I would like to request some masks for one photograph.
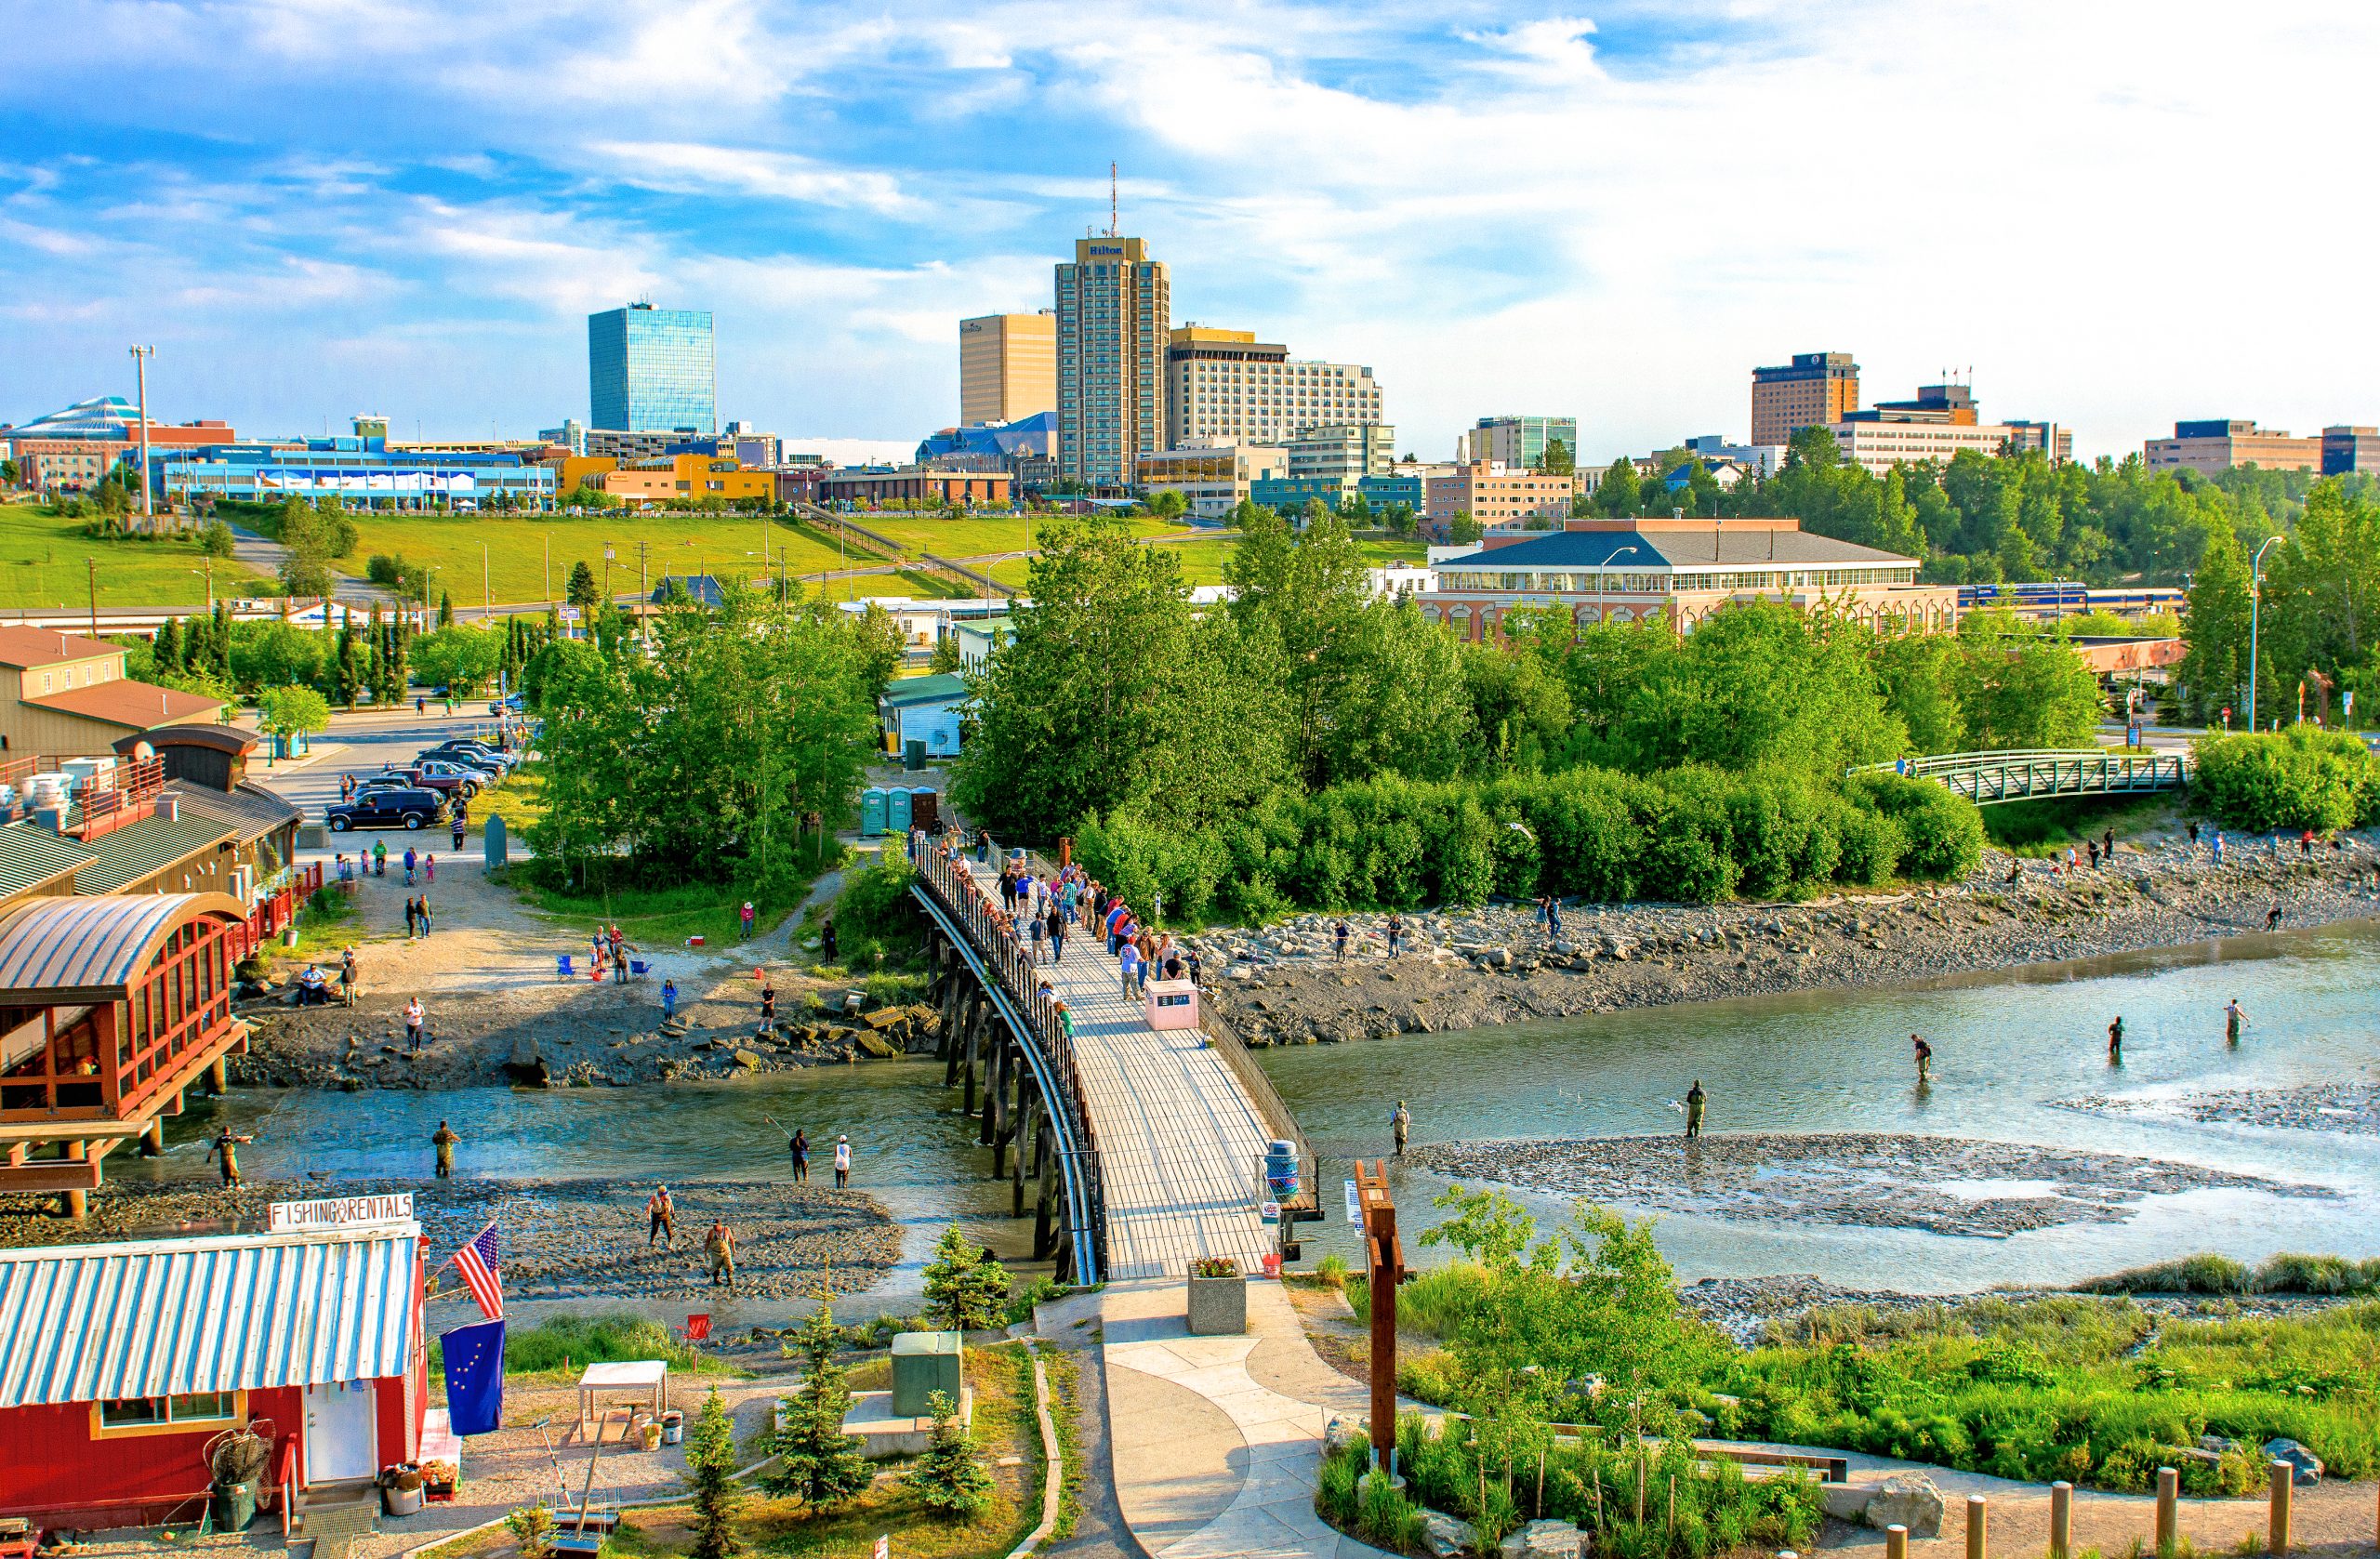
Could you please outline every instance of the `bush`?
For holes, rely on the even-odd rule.
[[[938,1325],[953,1330],[981,1330],[999,1326],[1011,1298],[1011,1279],[1003,1265],[990,1259],[953,1223],[937,1243],[934,1260],[923,1270],[923,1293],[929,1316]]]
[[[925,1505],[948,1516],[971,1518],[982,1513],[992,1503],[993,1479],[971,1433],[955,1422],[955,1406],[946,1392],[931,1392],[929,1404],[933,1421],[930,1445],[906,1476],[904,1483]]]
[[[508,1334],[505,1352],[507,1373],[525,1373],[582,1367],[594,1363],[661,1359],[679,1369],[693,1370],[704,1361],[694,1350],[673,1338],[664,1323],[623,1313],[600,1316],[557,1315]]]
[[[2257,830],[2311,830],[2326,834],[2373,821],[2380,813],[2380,763],[2358,737],[2300,723],[2277,733],[2241,733],[2202,738],[2194,746],[2193,789],[2200,805],[2221,821],[2235,826]]]
[[[870,865],[850,874],[833,907],[845,964],[859,963],[860,942],[875,942],[889,948],[913,949],[921,943],[921,918],[909,892],[917,874],[904,854],[895,849],[886,849]]]

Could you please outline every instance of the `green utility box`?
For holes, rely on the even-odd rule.
[[[892,1343],[892,1412],[895,1418],[922,1418],[931,1414],[930,1394],[939,1391],[947,1395],[955,1412],[962,1400],[963,1351],[961,1334],[956,1330],[898,1334]]]

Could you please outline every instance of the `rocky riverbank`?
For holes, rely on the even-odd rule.
[[[412,1192],[430,1249],[443,1256],[495,1220],[501,1225],[505,1291],[512,1300],[695,1300],[709,1292],[702,1239],[713,1217],[723,1219],[737,1236],[737,1293],[747,1298],[793,1300],[864,1292],[900,1260],[900,1227],[881,1205],[864,1193],[764,1182],[686,1181],[670,1183],[678,1212],[675,1246],[647,1243],[649,1182],[607,1179],[526,1182],[459,1179],[430,1182],[252,1182],[238,1188],[159,1188],[110,1184],[92,1194],[88,1219],[78,1224],[54,1216],[52,1197],[0,1196],[0,1248],[134,1237],[262,1230],[270,1203],[325,1196]]]
[[[2121,1222],[2148,1197],[2211,1188],[2303,1197],[2333,1197],[2329,1189],[2175,1162],[2068,1148],[1922,1135],[1876,1133],[1727,1133],[1687,1139],[1681,1134],[1546,1141],[1489,1141],[1438,1143],[1413,1150],[1408,1162],[1451,1178],[1491,1181],[1588,1200],[1751,1222],[1907,1229],[1949,1235],[1993,1238],[2076,1224]]]
[[[588,982],[443,996],[427,1007],[427,1042],[418,1053],[406,1050],[403,994],[367,995],[354,1006],[291,1006],[278,999],[242,1004],[238,1013],[251,1027],[249,1050],[230,1060],[233,1080],[258,1086],[361,1090],[370,1088],[453,1089],[509,1083],[554,1087],[627,1087],[855,1063],[933,1049],[941,1020],[931,1009],[914,1006],[840,1008],[812,1004],[781,988],[778,1022],[761,1024],[758,986],[746,974],[680,1006],[673,1020],[664,1021],[652,983],[624,985]]]
[[[2145,1099],[2093,1095],[2059,1102],[2060,1108],[2157,1116],[2202,1123],[2252,1126],[2280,1130],[2380,1136],[2380,1083],[2365,1080],[2345,1080],[2296,1088],[2226,1090]]]
[[[1933,1295],[1844,1288],[1810,1274],[1739,1278],[1707,1278],[1680,1287],[1681,1301],[1739,1345],[1834,1340],[1870,1324],[1867,1316],[1852,1317],[1845,1311],[1867,1312],[1884,1327],[1936,1312],[1950,1319],[1969,1307],[2022,1304],[2056,1298],[2110,1306],[2133,1306],[2157,1317],[2213,1319],[2301,1315],[2362,1301],[2329,1296],[2268,1295],[2215,1298],[2185,1295],[2079,1296],[2069,1290],[2018,1289],[1950,1295]]]
[[[1559,931],[1541,925],[1529,905],[1406,915],[1404,956],[1386,958],[1384,914],[1351,915],[1349,958],[1336,959],[1331,916],[1307,916],[1261,930],[1218,931],[1188,940],[1200,953],[1214,1014],[1250,1045],[1333,1042],[1715,998],[1838,987],[1867,987],[2261,933],[2275,906],[2286,929],[2380,916],[2380,852],[2362,835],[2335,851],[2232,847],[2218,865],[2208,849],[2168,838],[2123,843],[2109,866],[2069,871],[1989,851],[1980,868],[1962,882],[1872,895],[1839,894],[1799,904],[1565,905]]]

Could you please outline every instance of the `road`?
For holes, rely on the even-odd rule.
[[[252,764],[248,778],[302,808],[308,824],[321,822],[324,806],[338,799],[341,775],[370,773],[390,765],[408,763],[424,748],[458,735],[492,735],[492,720],[487,714],[487,699],[458,705],[461,713],[450,719],[438,712],[440,706],[432,704],[430,715],[417,717],[411,709],[333,713],[329,729],[315,739],[318,757],[303,765],[274,769],[258,761]]]

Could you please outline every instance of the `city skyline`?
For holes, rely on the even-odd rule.
[[[2224,200],[2352,139],[2352,88],[2380,55],[2373,18],[2347,7],[2283,17],[2115,5],[2060,20],[2054,47],[2012,7],[1598,7],[1586,15],[1252,5],[1228,16],[1094,6],[1053,32],[1022,5],[880,13],[716,0],[685,13],[588,0],[560,24],[419,0],[400,28],[348,29],[332,10],[31,0],[0,84],[0,417],[26,417],[126,387],[126,341],[153,342],[152,410],[301,434],[369,408],[433,436],[535,432],[583,402],[585,315],[646,294],[718,316],[720,413],[793,434],[907,443],[953,420],[956,320],[1048,306],[1051,267],[1107,217],[1106,159],[1122,162],[1123,224],[1171,267],[1174,318],[1244,326],[1316,359],[1373,365],[1407,445],[1441,459],[1479,414],[1518,405],[1579,418],[1586,460],[1711,432],[1741,438],[1746,372],[1814,349],[1850,350],[1875,386],[1931,383],[1944,363],[1975,363],[1977,397],[2075,429],[2078,456],[2135,451],[2179,419],[2241,416],[2302,432],[2376,417],[2356,373],[2380,329],[2352,306],[2373,218],[2340,202],[2305,243],[2217,214]],[[1818,101],[1844,145],[1780,165],[1761,150]],[[226,95],[255,101],[227,131]]]

